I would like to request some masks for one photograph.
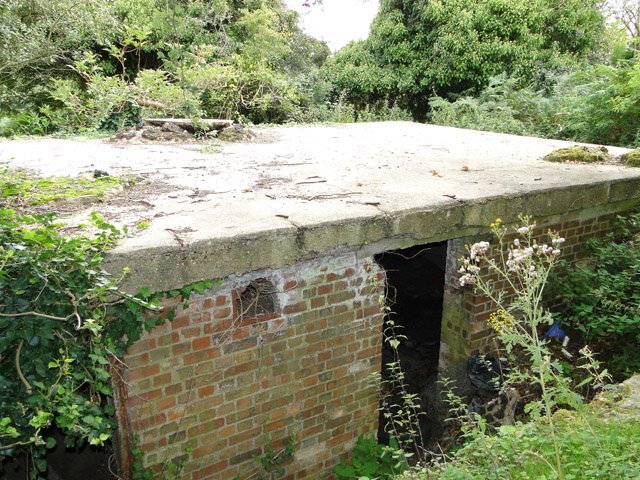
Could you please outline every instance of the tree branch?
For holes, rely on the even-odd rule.
[[[59,321],[67,321],[76,314],[71,314],[66,317],[59,317],[40,313],[33,311],[30,312],[14,313],[10,314],[0,313],[0,317],[15,317],[32,316],[54,320]]]
[[[19,358],[22,347],[24,343],[24,339],[20,339],[18,347],[16,351],[15,360],[15,365],[17,372],[19,378],[24,385],[28,394],[32,394],[32,388],[24,376],[21,370],[20,365]]]
[[[169,107],[160,102],[149,100],[144,98],[140,96],[136,96],[135,100],[138,105],[145,107],[153,108],[159,110],[165,111],[169,109]]]

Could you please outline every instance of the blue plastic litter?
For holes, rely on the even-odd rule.
[[[545,334],[546,336],[550,337],[554,337],[560,339],[564,338],[566,335],[564,331],[559,327],[559,321],[556,321],[552,326]]]

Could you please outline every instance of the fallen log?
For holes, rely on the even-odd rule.
[[[221,130],[234,124],[234,120],[220,119],[200,119],[194,122],[194,120],[182,118],[146,118],[143,122],[153,126],[161,126],[167,123],[176,125],[188,131],[203,130]]]

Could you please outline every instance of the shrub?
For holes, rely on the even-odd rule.
[[[556,291],[566,303],[564,309],[555,315],[566,327],[577,333],[600,352],[610,371],[620,378],[626,377],[640,370],[640,296],[640,236],[637,232],[640,227],[640,215],[636,214],[626,218],[618,217],[618,230],[602,238],[590,239],[585,246],[588,257],[583,266],[570,267],[564,262],[561,272],[554,277],[552,290]]]
[[[395,121],[412,121],[413,119],[411,113],[399,107],[396,101],[390,104],[390,101],[380,101],[371,105],[367,104],[364,109],[357,112],[357,122],[372,122]]]

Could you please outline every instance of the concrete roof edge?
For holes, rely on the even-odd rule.
[[[640,205],[640,178],[632,178],[489,197],[467,201],[452,201],[433,206],[365,217],[348,219],[224,238],[215,238],[194,242],[183,247],[169,246],[116,250],[108,254],[106,268],[113,274],[119,274],[125,266],[131,270],[121,286],[132,294],[145,286],[154,291],[166,291],[207,279],[222,278],[234,274],[238,275],[267,268],[279,268],[319,256],[356,251],[372,255],[387,250],[434,242],[482,232],[498,217],[509,223],[516,222],[518,213],[541,217],[551,217],[571,212],[590,211],[595,215],[599,212],[621,211]]]

